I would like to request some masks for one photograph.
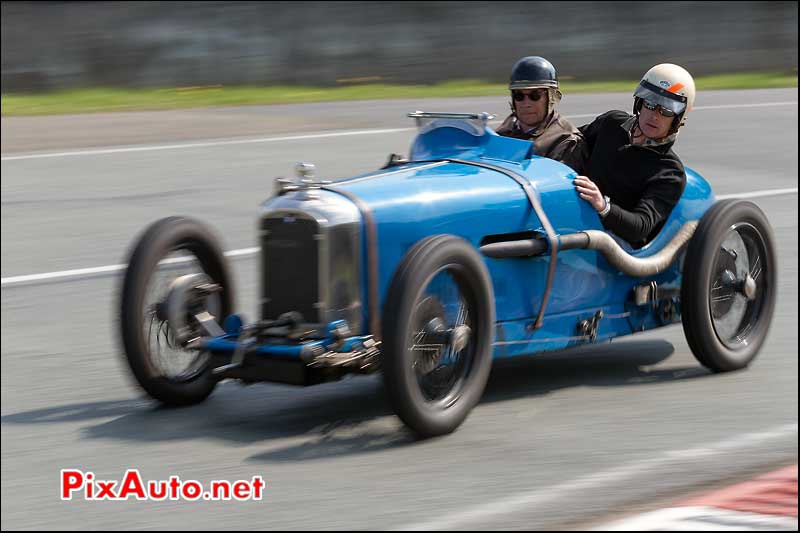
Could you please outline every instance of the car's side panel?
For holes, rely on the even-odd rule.
[[[453,163],[443,165],[421,171],[397,172],[373,180],[365,179],[339,185],[358,196],[369,205],[377,222],[379,249],[379,291],[383,302],[396,268],[405,254],[414,244],[431,235],[452,234],[463,238],[478,248],[483,238],[490,235],[520,232],[524,229],[541,229],[541,225],[529,205],[521,188],[509,178],[494,171]],[[544,283],[547,262],[515,261],[486,261],[495,284],[497,318],[503,320],[528,317],[532,314],[532,303],[525,293]],[[519,280],[535,280],[524,291],[520,290]]]
[[[680,322],[680,315],[676,313],[668,319],[662,319],[649,307],[639,307],[628,304],[612,304],[614,305],[592,306],[558,314],[549,314],[542,327],[536,331],[532,329],[533,319],[497,322],[493,354],[493,358],[504,358],[560,349],[595,342],[606,342],[618,337]],[[578,331],[578,325],[583,321],[591,321],[600,310],[604,314],[597,322],[596,337],[592,339]]]
[[[450,234],[462,237],[477,248],[486,236],[527,231],[545,232],[520,185],[504,174],[489,169],[453,162],[424,163],[419,162],[340,182],[339,186],[358,196],[370,208],[377,223],[379,256],[379,288],[381,307],[396,268],[404,255],[414,244],[431,235]],[[647,279],[632,278],[613,269],[599,253],[589,250],[569,250],[558,253],[556,274],[543,328],[532,332],[530,323],[539,310],[549,264],[549,255],[524,259],[485,259],[493,280],[499,335],[506,344],[496,350],[496,357],[546,349],[554,349],[586,340],[575,340],[578,322],[602,309],[609,317],[602,322],[597,339],[609,338],[663,325],[652,309],[629,309],[631,291],[637,284],[655,281],[662,287],[680,288],[680,261],[666,271]],[[601,221],[592,208],[578,197],[572,182],[576,174],[563,164],[545,158],[533,157],[520,162],[491,157],[469,144],[466,136],[452,159],[470,159],[503,167],[529,179],[550,223],[559,235],[591,229],[602,230]],[[709,184],[701,177],[687,168],[688,181],[684,195],[657,238],[645,248],[635,251],[619,240],[635,257],[646,257],[658,253],[675,235],[686,221],[699,219],[714,201]],[[504,140],[493,139],[495,150]],[[436,158],[447,158],[447,154],[437,153]],[[516,153],[511,145],[505,153]]]

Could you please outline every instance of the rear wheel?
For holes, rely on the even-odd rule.
[[[388,395],[396,413],[410,429],[423,438],[450,433],[458,427],[481,397],[491,369],[491,352],[494,328],[494,300],[490,277],[481,257],[469,243],[457,237],[446,235],[425,239],[410,250],[398,268],[386,301],[383,318],[382,368]]]
[[[211,372],[209,354],[190,347],[192,340],[208,334],[195,317],[203,316],[218,324],[231,313],[233,288],[224,257],[215,237],[203,224],[187,218],[171,217],[157,221],[147,228],[131,253],[123,282],[120,313],[120,329],[126,357],[133,374],[139,383],[150,396],[168,405],[187,405],[201,402],[211,393],[217,382]]]
[[[688,247],[683,271],[682,294],[682,321],[688,343],[699,362],[715,372],[730,371],[746,367],[758,353],[767,335],[775,305],[777,285],[777,266],[772,231],[765,215],[755,204],[747,201],[729,200],[716,203],[703,217]]]

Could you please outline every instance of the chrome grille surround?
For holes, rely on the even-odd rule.
[[[262,204],[258,225],[261,248],[261,311],[263,319],[273,319],[286,312],[299,310],[307,323],[318,325],[341,319],[346,320],[354,333],[361,332],[363,323],[362,268],[362,222],[359,210],[351,201],[339,194],[318,189],[291,191],[269,199]],[[302,286],[306,278],[309,286]],[[296,225],[290,230],[287,225]]]

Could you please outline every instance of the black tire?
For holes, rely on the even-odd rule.
[[[230,314],[233,303],[233,286],[223,253],[216,238],[207,227],[192,219],[180,217],[169,217],[155,222],[146,229],[130,254],[121,292],[120,329],[124,349],[131,371],[138,382],[150,396],[167,405],[179,406],[199,403],[209,396],[218,381],[211,372],[209,355],[169,346],[174,355],[192,357],[192,364],[185,374],[171,375],[162,368],[161,353],[153,350],[152,334],[154,321],[158,323],[155,337],[159,347],[164,323],[151,308],[155,302],[149,300],[149,292],[159,275],[164,274],[164,266],[158,263],[172,252],[179,251],[193,255],[193,266],[221,287],[221,291],[215,294],[215,306],[219,312],[216,318],[220,323]],[[163,331],[166,351],[168,333]],[[158,300],[164,294],[156,294],[154,300]],[[167,276],[173,275],[171,271],[166,271]]]
[[[482,396],[491,369],[495,319],[493,288],[487,268],[478,252],[466,240],[450,235],[428,237],[415,245],[405,256],[395,274],[385,303],[382,324],[382,365],[384,382],[393,408],[402,421],[421,439],[451,433],[461,424]],[[467,343],[459,352],[450,344],[429,345],[421,341],[427,348],[419,346],[420,325],[435,317],[453,328],[467,326],[470,332]]]
[[[764,213],[752,201],[726,200],[714,204],[702,218],[689,244],[684,262],[681,295],[682,322],[687,341],[699,363],[716,372],[732,371],[746,367],[758,353],[768,333],[777,295],[777,261],[772,230]],[[750,298],[746,297],[741,281],[752,278]]]

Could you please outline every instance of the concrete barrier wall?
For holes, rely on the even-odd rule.
[[[225,84],[288,84],[333,85],[363,78],[394,83],[427,83],[466,78],[504,82],[515,60],[524,55],[544,55],[555,64],[561,76],[579,79],[635,79],[654,63],[670,61],[683,65],[696,75],[758,70],[796,71],[798,43],[798,3],[794,2],[455,2],[2,2],[2,91],[14,91],[93,86],[162,87]]]

